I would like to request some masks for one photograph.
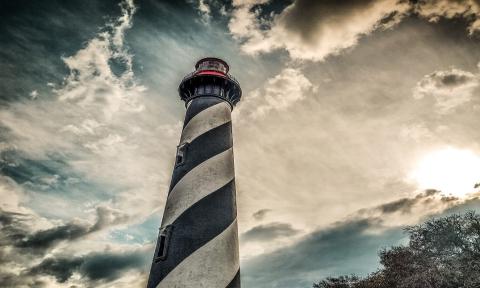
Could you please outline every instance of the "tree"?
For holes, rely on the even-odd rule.
[[[341,276],[337,278],[329,277],[316,284],[313,285],[314,288],[349,288],[353,287],[352,285],[358,282],[359,278],[353,275],[351,276]]]
[[[364,278],[353,276],[330,277],[315,284],[313,288],[461,288],[480,288],[480,216],[473,212],[469,212],[463,215],[453,215],[441,218],[429,220],[422,224],[411,226],[405,229],[409,236],[409,245],[392,247],[379,252],[380,262],[383,268],[376,272],[371,274]]]

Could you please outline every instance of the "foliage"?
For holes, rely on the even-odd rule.
[[[441,218],[429,220],[422,224],[411,226],[405,229],[409,236],[409,246],[398,246],[383,250],[379,253],[382,269],[364,278],[353,276],[330,277],[313,285],[314,288],[461,288],[480,288],[480,216],[472,211],[462,215],[453,215]]]

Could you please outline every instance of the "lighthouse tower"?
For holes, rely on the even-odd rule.
[[[240,100],[242,92],[239,83],[228,74],[229,66],[225,61],[217,58],[204,58],[196,63],[195,70],[184,78],[179,87],[180,98],[185,101],[186,113],[180,141],[177,149],[174,169],[151,268],[147,287],[172,288],[215,288],[240,287],[238,240],[232,131],[231,112],[235,104]]]

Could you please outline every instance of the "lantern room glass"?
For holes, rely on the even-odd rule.
[[[198,64],[197,71],[210,70],[216,71],[226,74],[228,69],[222,62],[213,60],[205,60],[207,61],[203,61]]]

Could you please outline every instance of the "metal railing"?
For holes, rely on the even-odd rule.
[[[237,79],[230,74],[228,73],[225,74],[225,75],[236,84],[239,86],[240,86],[240,84]],[[191,77],[195,75],[198,71],[194,71],[190,73],[189,73],[185,76],[184,77],[182,80],[182,82]]]

